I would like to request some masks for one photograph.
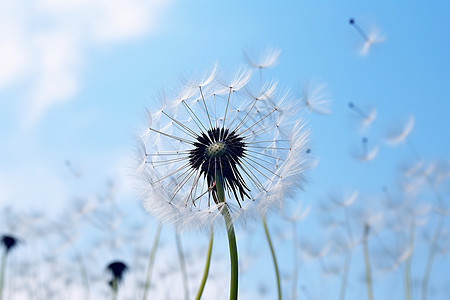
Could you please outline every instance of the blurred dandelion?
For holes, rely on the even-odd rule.
[[[368,35],[359,25],[358,25],[354,19],[355,18],[350,18],[349,20],[349,24],[354,27],[361,37],[363,38],[364,42],[359,52],[360,56],[366,56],[369,52],[370,48],[375,44],[384,42],[385,38],[382,34],[381,36],[380,30],[377,27],[373,26]]]
[[[255,93],[251,93],[246,87],[252,79],[251,72],[241,67],[234,74],[231,80],[215,79],[215,71],[206,74],[202,80],[188,82],[175,100],[165,100],[162,109],[152,114],[148,112],[148,128],[140,139],[139,165],[138,170],[144,180],[144,206],[162,222],[174,223],[178,229],[211,227],[215,223],[220,215],[224,216],[230,244],[230,253],[236,264],[232,266],[232,286],[236,285],[231,293],[237,295],[237,255],[233,224],[256,212],[264,216],[270,210],[282,207],[284,197],[297,188],[302,188],[305,181],[304,172],[310,168],[305,152],[307,148],[308,132],[304,127],[299,109],[286,93],[276,94],[276,83],[265,84]],[[234,204],[225,198],[235,200]]]
[[[376,156],[378,154],[379,148],[377,145],[373,146],[370,150],[368,147],[368,139],[364,136],[361,140],[361,146],[362,146],[360,150],[357,149],[359,148],[353,148],[351,151],[351,156],[360,161],[364,161],[365,162],[373,160]]]
[[[11,235],[3,235],[1,238],[1,245],[2,245],[4,249],[2,255],[0,270],[0,300],[2,299],[3,294],[4,282],[5,278],[6,260],[8,255],[18,244],[19,240],[15,237]]]
[[[411,132],[414,126],[414,117],[415,116],[411,115],[403,126],[398,126],[390,128],[390,129],[386,135],[386,142],[391,145],[395,145],[405,141]]]
[[[361,130],[364,130],[370,126],[375,120],[377,116],[377,111],[374,107],[370,107],[367,109],[363,109],[358,106],[352,102],[349,102],[348,105],[349,108],[358,114],[362,121],[360,126]]]
[[[110,286],[112,290],[113,297],[112,298],[113,300],[117,299],[118,290],[119,284],[123,281],[123,277],[126,272],[128,269],[127,265],[121,261],[112,261],[106,268],[106,270],[110,272],[112,276],[112,278],[108,283]]]

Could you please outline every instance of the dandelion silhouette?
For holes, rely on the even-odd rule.
[[[106,269],[108,271],[112,274],[112,278],[108,283],[110,286],[113,292],[113,300],[117,299],[118,288],[119,284],[123,281],[123,277],[126,272],[128,268],[126,264],[120,261],[114,261],[107,266]]]
[[[3,245],[4,249],[2,256],[0,270],[0,300],[2,299],[3,291],[5,276],[6,261],[7,257],[11,250],[15,248],[18,244],[19,240],[15,237],[11,235],[2,235],[1,240],[1,244]]]
[[[9,235],[3,235],[1,239],[1,242],[5,249],[6,253],[8,253],[14,248],[18,245],[18,239],[13,236]]]

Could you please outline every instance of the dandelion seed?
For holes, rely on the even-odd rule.
[[[278,62],[279,57],[281,53],[281,49],[272,47],[267,47],[263,53],[262,52],[256,60],[254,56],[244,51],[244,55],[248,63],[252,68],[256,68],[258,69],[274,67]]]
[[[375,27],[372,28],[369,34],[366,34],[364,30],[359,26],[353,18],[349,19],[349,24],[354,27],[364,41],[364,43],[361,48],[359,52],[361,56],[366,56],[368,53],[372,45],[384,42],[385,38],[386,37],[382,36],[379,29]]]
[[[386,136],[386,142],[391,145],[395,145],[405,141],[411,132],[414,126],[414,117],[415,116],[411,115],[404,126],[400,127],[399,126],[395,127],[392,127],[389,131]]]
[[[370,107],[369,112],[367,112],[354,104],[353,102],[348,102],[348,107],[354,111],[362,118],[361,129],[363,130],[370,126],[375,119],[376,119],[377,113],[376,109],[374,107]]]
[[[362,143],[362,149],[357,151],[354,147],[351,151],[351,155],[356,159],[360,161],[364,161],[365,162],[373,160],[376,156],[378,154],[379,148],[377,145],[372,147],[370,150],[367,145],[369,140],[365,137],[363,137],[361,141]]]
[[[310,111],[314,113],[325,115],[331,114],[331,104],[332,102],[330,98],[329,94],[326,89],[327,87],[325,83],[316,84],[311,82],[304,86],[303,90],[303,94],[301,100]]]

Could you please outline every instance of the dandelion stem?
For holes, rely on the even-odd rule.
[[[1,263],[0,276],[0,300],[2,299],[4,283],[5,269],[6,264],[7,250],[5,249],[2,255]]]
[[[344,268],[342,275],[342,278],[340,292],[340,300],[345,300],[347,284],[348,277],[350,264],[351,260],[351,250],[348,250],[348,252],[346,255],[345,263]]]
[[[186,266],[184,255],[181,242],[180,236],[177,232],[175,235],[176,239],[177,251],[180,263],[181,270],[184,288],[185,298],[185,300],[189,300],[189,295],[188,280]]]
[[[296,222],[292,222],[293,236],[293,254],[294,266],[292,284],[292,300],[296,300],[297,299],[297,295],[298,267],[298,260],[297,243],[298,245],[297,236],[297,226]]]
[[[206,262],[202,279],[200,286],[195,299],[198,300],[200,300],[204,289],[209,272],[211,257],[213,242],[214,235],[213,234],[213,228],[211,228],[210,234],[210,238],[207,255]]]
[[[274,266],[275,270],[277,283],[278,299],[281,300],[282,298],[281,287],[279,271],[277,262],[273,245],[271,239],[268,229],[267,224],[266,218],[265,215],[262,219],[264,227],[265,233],[269,246],[271,253]]]
[[[370,226],[366,224],[364,230],[363,248],[364,252],[364,257],[366,276],[366,282],[367,288],[368,300],[373,300],[373,295],[372,278],[370,262],[369,256],[368,243],[368,236],[370,228]]]
[[[436,254],[437,248],[437,242],[440,236],[442,230],[444,218],[444,215],[441,214],[439,217],[437,226],[433,236],[433,238],[431,242],[430,251],[428,257],[425,271],[422,283],[421,299],[426,300],[427,298],[429,280],[433,263]]]
[[[225,198],[222,179],[219,168],[216,168],[215,176],[216,178],[216,184],[217,194],[219,202],[223,203],[223,207],[221,211],[225,221],[227,232],[229,244],[230,256],[231,272],[230,277],[230,300],[237,300],[238,296],[238,256],[236,240],[234,228],[231,216],[227,206],[225,202]]]
[[[115,300],[117,299],[118,287],[118,283],[117,278],[114,278],[112,281],[112,299]]]
[[[414,224],[412,224],[410,230],[410,232],[409,251],[411,251],[405,263],[404,271],[405,281],[405,299],[407,300],[411,300],[411,269],[412,251],[414,244],[414,234],[415,236]]]
[[[90,292],[88,275],[87,270],[82,257],[80,253],[74,248],[75,257],[79,266],[81,275],[82,278],[85,291],[85,299],[88,300],[90,299]]]
[[[162,223],[159,223],[156,233],[151,252],[150,253],[148,265],[147,269],[146,282],[145,280],[144,291],[143,300],[147,300],[148,290],[149,289],[151,282],[151,276],[155,258],[157,248],[159,241],[160,236],[162,227]]]

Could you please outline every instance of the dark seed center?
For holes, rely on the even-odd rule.
[[[227,152],[228,148],[226,144],[222,142],[215,142],[207,147],[206,150],[206,155],[211,158],[219,157],[224,155]]]

